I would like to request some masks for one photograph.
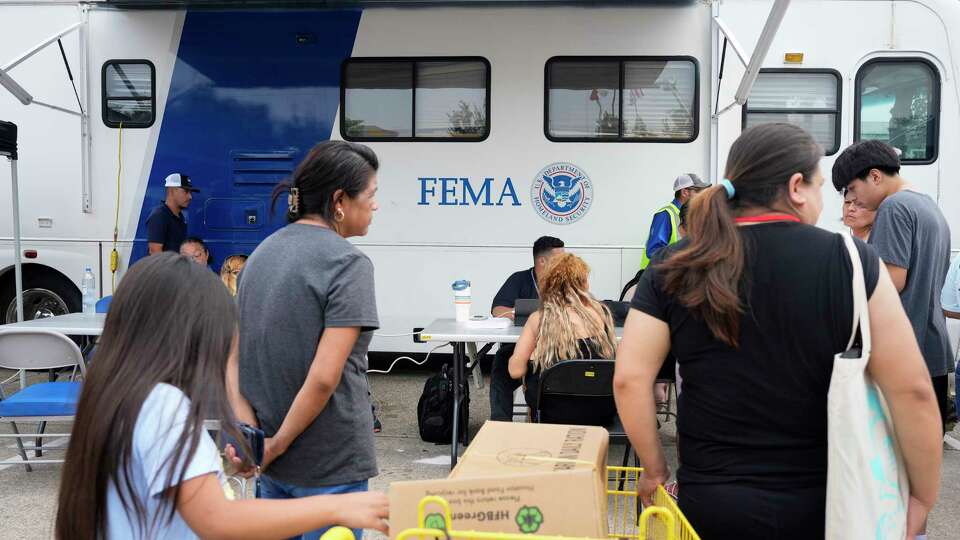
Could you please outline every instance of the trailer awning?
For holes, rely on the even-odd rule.
[[[91,3],[121,8],[136,9],[153,9],[174,8],[269,7],[345,8],[360,7],[454,7],[458,6],[491,7],[579,6],[584,7],[619,6],[692,5],[700,0],[285,0],[96,0]]]

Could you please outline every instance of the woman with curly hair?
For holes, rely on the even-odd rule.
[[[515,379],[523,379],[527,403],[534,412],[538,410],[539,379],[542,372],[561,361],[576,359],[613,359],[616,346],[613,320],[609,309],[590,294],[588,281],[589,267],[583,260],[575,255],[567,253],[555,257],[539,282],[541,308],[531,315],[524,327],[509,364],[509,374]],[[566,423],[604,425],[615,415],[615,407],[581,407],[571,401],[568,409],[555,411],[552,416],[564,419]]]

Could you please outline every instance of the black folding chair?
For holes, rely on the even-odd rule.
[[[542,423],[553,423],[583,425],[598,425],[606,428],[609,433],[611,443],[624,443],[625,447],[622,465],[627,466],[632,448],[617,414],[613,393],[614,360],[586,360],[580,359],[560,362],[541,372],[537,404],[536,421]],[[580,411],[584,414],[568,414],[572,411]],[[635,465],[639,465],[638,459],[634,456]]]

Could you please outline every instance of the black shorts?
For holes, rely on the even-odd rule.
[[[826,485],[814,487],[798,487],[787,489],[777,489],[754,487],[737,483],[707,485],[680,483],[679,490],[679,507],[703,540],[816,540],[824,538],[825,507]]]

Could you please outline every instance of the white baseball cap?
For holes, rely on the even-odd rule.
[[[711,184],[703,181],[699,176],[693,173],[685,173],[680,175],[675,179],[673,189],[674,192],[687,188],[704,189],[710,187]]]
[[[187,175],[180,173],[172,173],[166,177],[164,187],[168,188],[175,187],[183,188],[192,192],[199,192],[199,189],[195,188]]]

